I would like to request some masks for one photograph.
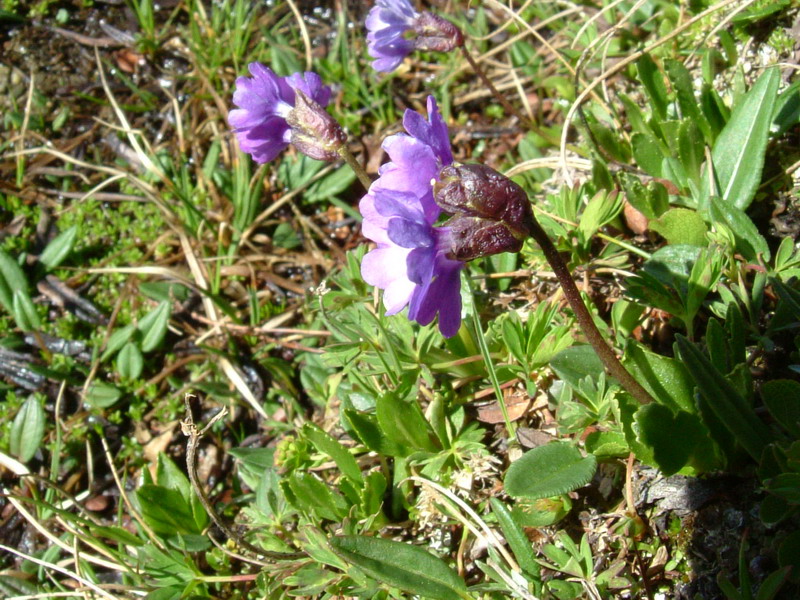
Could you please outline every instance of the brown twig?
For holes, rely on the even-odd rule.
[[[186,418],[181,424],[182,431],[189,439],[187,443],[186,454],[187,469],[192,486],[206,511],[218,528],[229,538],[233,540],[241,547],[260,556],[276,560],[293,560],[304,557],[304,554],[268,551],[257,547],[245,540],[230,528],[215,511],[202,486],[197,473],[196,464],[196,457],[199,440],[211,426],[227,414],[227,409],[223,407],[221,411],[217,414],[199,431],[194,423],[189,398],[191,397],[188,393],[185,397]]]

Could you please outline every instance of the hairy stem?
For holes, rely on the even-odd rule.
[[[652,397],[625,368],[621,363],[596,326],[592,317],[584,302],[568,268],[564,260],[534,217],[532,223],[532,236],[539,245],[556,276],[584,334],[609,373],[618,380],[627,391],[642,404],[647,404],[654,401]]]
[[[341,157],[352,169],[365,189],[368,190],[372,182],[372,181],[364,168],[350,151],[345,142],[339,147],[338,152]]]

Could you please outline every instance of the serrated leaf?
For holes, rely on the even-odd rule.
[[[466,584],[444,561],[421,548],[411,545],[375,537],[353,536],[332,537],[329,541],[331,547],[340,558],[362,570],[366,574],[383,584],[398,588],[408,593],[438,600],[467,599]]]
[[[49,243],[39,256],[39,262],[46,266],[48,269],[52,269],[61,264],[71,251],[77,238],[78,230],[78,226],[73,226],[61,233]]]
[[[295,471],[289,477],[286,481],[293,497],[298,504],[298,509],[316,513],[319,518],[335,521],[339,521],[347,515],[349,507],[344,498],[313,474]]]
[[[577,448],[568,443],[554,442],[528,451],[512,464],[506,474],[504,482],[505,490],[510,496],[534,499],[551,497],[567,493],[581,487],[590,481],[596,469],[596,460],[593,455],[583,456]]]
[[[653,177],[662,177],[662,162],[665,157],[659,143],[653,136],[644,133],[636,132],[631,138],[633,156],[640,168]]]
[[[29,397],[21,406],[12,424],[9,439],[9,447],[10,453],[18,458],[21,462],[25,463],[31,460],[40,446],[44,435],[45,423],[45,414],[41,403],[36,397]]]
[[[702,217],[695,211],[684,208],[673,208],[667,211],[656,220],[649,222],[649,228],[663,236],[670,245],[706,246],[706,234],[708,229]]]
[[[776,68],[769,68],[759,78],[748,92],[737,104],[730,118],[715,142],[712,153],[713,170],[718,194],[725,202],[740,209],[745,209],[752,201],[760,181],[780,79],[780,71]],[[709,190],[709,168],[704,173],[702,190]],[[699,207],[704,210],[709,206],[706,202]]]
[[[167,327],[171,312],[170,305],[168,302],[161,302],[157,307],[150,312],[139,322],[138,327],[142,334],[141,351],[146,352],[154,350],[162,341],[166,333]]]

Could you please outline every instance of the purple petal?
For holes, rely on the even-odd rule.
[[[319,104],[324,108],[328,105],[332,93],[331,88],[323,83],[319,75],[309,71],[304,73],[295,73],[285,78],[287,84],[294,90],[299,89],[307,96]],[[294,106],[294,93],[292,93],[292,103]]]
[[[434,243],[431,226],[425,224],[421,224],[415,221],[403,218],[396,217],[389,219],[387,232],[390,240],[397,245],[403,248],[433,248]]]
[[[420,285],[430,281],[432,277],[436,253],[426,248],[418,248],[411,251],[406,258],[406,267],[408,279],[413,282]]]
[[[359,211],[363,217],[362,226],[362,234],[367,238],[379,244],[383,244],[387,245],[391,243],[387,234],[388,222],[388,218],[381,215],[377,210],[375,206],[375,196],[369,193],[362,198],[359,204]]]
[[[438,312],[440,321],[439,326],[440,330],[445,337],[452,337],[457,332],[460,325],[461,302],[460,297],[460,270],[464,264],[440,257],[434,268],[435,277],[428,283],[417,287],[411,299],[409,309],[409,318],[423,325],[430,324]]]
[[[381,188],[381,182],[377,182],[372,185],[370,190],[375,199],[374,206],[378,213],[386,218],[399,217],[417,222],[424,222],[425,218],[419,198],[415,194],[398,190],[392,190]]]
[[[443,166],[450,165],[453,161],[448,130],[433,96],[429,96],[427,100],[428,120],[418,113],[409,109],[404,112],[403,125],[407,132],[416,139],[431,147]]]
[[[405,32],[413,28],[414,21],[419,15],[413,9],[411,3],[407,0],[379,0],[369,13],[365,23],[368,32],[367,39],[369,55],[375,59],[373,66],[376,70],[387,72],[395,69],[413,49],[413,42],[404,38]]]

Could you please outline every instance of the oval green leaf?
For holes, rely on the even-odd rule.
[[[61,233],[48,244],[39,257],[39,262],[46,266],[48,269],[52,269],[59,265],[66,258],[73,248],[78,232],[77,226],[73,226]]]
[[[13,296],[15,290],[22,290],[26,291],[28,288],[28,282],[22,270],[15,260],[5,252],[0,249],[0,302],[8,312],[13,313]]]
[[[590,481],[596,470],[596,459],[593,455],[583,456],[577,448],[568,443],[554,442],[529,451],[511,465],[506,474],[504,483],[506,491],[510,496],[534,499],[552,497],[567,493],[581,487]]]
[[[380,582],[400,589],[411,594],[415,594],[428,598],[446,600],[468,598],[464,581],[442,560],[421,548],[411,545],[375,537],[353,536],[332,537],[329,542],[332,549],[340,558],[362,570],[366,574]]]
[[[94,382],[88,390],[86,397],[86,401],[91,405],[97,408],[106,408],[111,406],[121,398],[122,392],[114,386],[101,382]]]
[[[142,352],[148,352],[155,349],[161,342],[166,334],[167,326],[171,312],[169,302],[161,302],[158,306],[144,317],[139,323],[139,329],[143,335],[141,346]]]
[[[121,376],[132,379],[136,379],[141,375],[144,360],[141,351],[136,343],[132,342],[128,342],[120,351],[117,357],[117,371]]]
[[[40,401],[34,397],[30,397],[24,402],[15,418],[11,428],[9,444],[9,449],[11,453],[24,463],[32,459],[42,442],[45,426],[45,414]]]
[[[18,327],[24,331],[32,331],[41,328],[41,321],[34,305],[29,295],[25,289],[15,289],[13,295],[13,314]]]

